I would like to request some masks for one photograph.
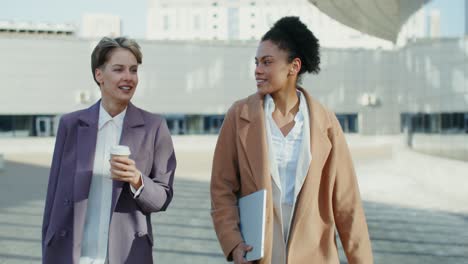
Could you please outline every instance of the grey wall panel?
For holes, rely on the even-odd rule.
[[[305,75],[302,85],[321,102],[337,113],[358,113],[360,117],[360,133],[399,133],[399,117],[401,112],[468,112],[468,68],[467,64],[468,50],[468,38],[419,41],[410,43],[402,49],[392,51],[355,49],[323,49],[320,75]],[[140,81],[133,102],[149,111],[170,114],[224,114],[233,102],[255,92],[254,60],[257,42],[161,42],[140,40],[144,58],[139,73]],[[0,78],[2,82],[0,101],[0,115],[30,114],[61,114],[88,106],[100,97],[99,89],[93,81],[90,66],[90,54],[97,41],[58,37],[24,37],[0,36]],[[373,94],[379,99],[376,106],[364,106],[359,103],[364,93]],[[90,96],[90,103],[82,104],[79,99],[79,94],[84,92]]]

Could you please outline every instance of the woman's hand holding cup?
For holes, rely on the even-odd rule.
[[[111,179],[130,183],[135,189],[140,188],[142,184],[141,179],[141,173],[135,166],[135,161],[129,158],[130,153],[130,149],[126,146],[119,145],[111,148],[110,152],[111,156],[110,165]]]

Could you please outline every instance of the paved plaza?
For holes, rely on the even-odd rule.
[[[387,140],[351,138],[350,144],[356,164],[372,242],[375,263],[391,264],[398,263],[468,263],[468,209],[467,203],[468,164],[413,153],[398,146],[394,139]],[[172,264],[185,263],[225,263],[211,223],[209,193],[209,169],[214,141],[213,137],[192,138],[184,137],[174,139],[180,167],[176,175],[174,199],[168,211],[152,215],[155,238],[154,259],[156,263],[168,263]],[[51,152],[51,143],[46,140],[37,143],[33,149],[29,148],[31,141],[14,142],[15,148],[9,146],[6,140],[0,138],[0,152],[4,152],[6,160],[4,170],[0,172],[0,264],[7,263],[15,264],[40,263],[41,257],[40,237],[43,206],[47,182]],[[341,252],[342,263],[347,263]]]

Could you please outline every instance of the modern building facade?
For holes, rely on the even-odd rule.
[[[67,36],[76,35],[77,26],[72,24],[66,23],[52,23],[40,22],[36,23],[25,21],[16,21],[0,20],[0,35],[13,34],[26,35],[24,34],[32,35],[36,35],[36,37],[40,35],[63,35]]]
[[[99,38],[105,36],[117,37],[121,35],[121,20],[119,16],[110,14],[87,13],[82,16],[82,19],[80,37],[85,38]]]
[[[392,50],[340,49],[322,48],[322,73],[305,77],[302,85],[325,104],[342,116],[345,130],[365,134],[396,134],[402,131],[406,123],[402,121],[402,114],[415,113],[439,114],[468,112],[467,69],[468,40],[464,39],[448,39],[432,40],[428,39],[410,43],[403,48]],[[257,41],[228,43],[212,41],[186,42],[140,40],[144,55],[143,64],[140,70],[140,82],[134,102],[152,112],[160,112],[179,121],[179,133],[206,133],[206,123],[213,122],[213,126],[218,126],[220,118],[234,101],[255,92],[254,69],[254,57]],[[89,56],[97,41],[71,38],[0,37],[0,54],[8,63],[1,65],[0,72],[5,86],[0,102],[0,114],[5,118],[15,118],[9,125],[24,134],[38,134],[36,124],[25,121],[28,117],[52,117],[88,106],[99,98],[99,90],[92,79]],[[216,117],[214,121],[206,120],[210,116]]]
[[[305,76],[302,85],[316,98],[335,112],[345,132],[366,135],[406,134],[409,145],[413,148],[428,153],[468,160],[468,41],[466,37],[445,39],[424,37],[406,38],[404,44],[387,49],[345,48],[323,47],[321,51],[322,70],[319,75]],[[133,102],[147,110],[164,114],[173,134],[184,134],[217,133],[222,123],[225,113],[233,102],[255,92],[254,67],[254,57],[258,40],[139,40],[144,53],[143,64],[139,71],[140,83]],[[101,93],[93,80],[90,68],[90,54],[99,39],[81,39],[71,34],[39,33],[33,30],[3,30],[0,22],[0,56],[6,62],[0,65],[0,76],[4,85],[0,99],[0,136],[51,136],[55,133],[60,115],[89,106],[99,99]],[[401,29],[403,33],[413,34],[410,27],[418,28],[422,24],[419,11],[407,21],[416,21]],[[236,3],[240,1],[225,1]]]
[[[441,35],[441,28],[440,30],[441,24],[441,15],[439,10],[431,10],[428,17],[429,21],[429,37],[434,38],[439,38]]]
[[[315,6],[306,0],[293,0],[289,1],[271,0],[216,0],[212,1],[200,0],[150,0],[147,17],[147,38],[153,40],[257,40],[281,17],[291,15],[298,16],[319,38],[323,46],[341,48],[359,47],[364,48],[380,48],[389,49],[394,46],[391,42],[367,35],[337,22],[323,13]]]

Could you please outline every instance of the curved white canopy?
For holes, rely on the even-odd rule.
[[[402,26],[410,16],[430,0],[308,0],[324,13],[341,23],[367,34],[384,39],[395,42]]]

